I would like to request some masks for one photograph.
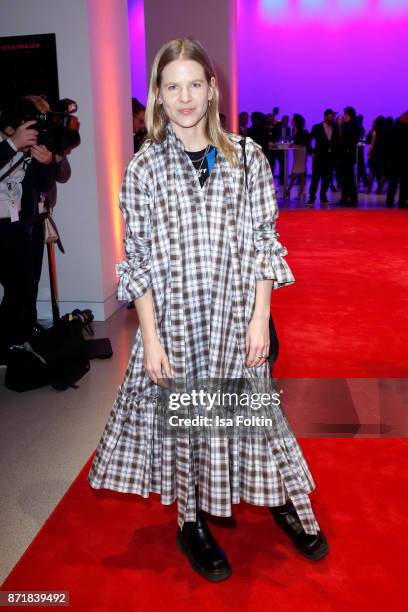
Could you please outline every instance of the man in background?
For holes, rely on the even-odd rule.
[[[248,134],[248,128],[249,114],[244,111],[239,113],[239,134],[242,136],[247,136]]]
[[[335,119],[337,113],[330,108],[325,110],[323,122],[314,125],[311,130],[310,137],[312,160],[312,176],[309,194],[309,199],[308,204],[313,205],[315,201],[318,187],[320,181],[320,200],[322,204],[328,203],[327,192],[333,172],[336,157],[339,145],[339,139],[337,127]],[[314,146],[311,145],[314,141]]]
[[[339,204],[354,207],[358,207],[358,198],[355,171],[355,166],[357,158],[357,146],[360,138],[361,130],[356,118],[356,111],[353,107],[349,106],[344,109],[344,121],[340,141],[340,152],[339,156],[341,172],[341,179],[342,192]]]
[[[21,344],[30,339],[36,320],[36,298],[37,294],[35,260],[33,246],[33,227],[38,211],[39,193],[49,191],[55,183],[56,165],[51,152],[43,145],[37,143],[39,131],[32,129],[36,121],[22,121],[27,112],[32,117],[36,112],[35,102],[27,99],[19,99],[2,109],[0,124],[0,282],[5,290],[0,307],[0,361],[6,364],[7,350],[13,344]]]
[[[391,132],[390,153],[390,177],[386,201],[387,207],[394,207],[394,202],[399,182],[399,191],[398,208],[408,208],[408,111],[405,111],[395,122]]]
[[[275,115],[273,115],[275,121],[275,125],[272,129],[272,137],[274,143],[286,143],[290,142],[291,138],[291,129],[289,125],[289,115],[283,115],[280,121],[277,121]],[[284,185],[284,176],[285,154],[283,150],[275,150],[275,157],[279,164],[279,185],[282,186]]]

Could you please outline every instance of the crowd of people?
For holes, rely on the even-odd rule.
[[[323,206],[328,202],[327,193],[329,189],[333,192],[341,191],[341,197],[337,205],[358,206],[358,187],[360,183],[369,195],[376,181],[376,194],[386,193],[386,207],[393,207],[399,187],[398,204],[399,208],[408,208],[408,110],[396,118],[379,116],[374,120],[369,131],[364,128],[364,117],[349,105],[340,115],[331,108],[324,110],[322,122],[315,124],[309,132],[306,128],[305,118],[296,112],[293,116],[283,115],[279,120],[279,109],[275,108],[271,114],[240,112],[239,117],[239,133],[243,136],[249,136],[261,146],[269,162],[273,173],[278,166],[278,184],[284,186],[284,151],[276,146],[284,144],[298,145],[293,148],[293,160],[286,189],[285,198],[290,199],[293,186],[298,185],[297,199],[306,198],[306,181],[308,156],[312,157],[312,172],[307,205],[313,206],[320,185],[319,197]],[[134,152],[138,150],[146,134],[144,120],[145,106],[133,97],[132,102],[134,145]],[[226,129],[226,115],[220,112],[220,124]]]
[[[320,201],[324,204],[328,203],[327,192],[330,187],[333,192],[341,188],[341,198],[338,204],[349,206],[358,206],[358,191],[357,186],[361,182],[367,193],[371,193],[376,180],[376,194],[382,194],[387,182],[386,201],[387,207],[392,207],[399,187],[398,207],[408,208],[408,111],[397,118],[379,116],[373,121],[371,129],[366,133],[363,123],[363,116],[357,114],[353,107],[347,106],[342,115],[329,108],[324,111],[322,122],[314,125],[310,131],[306,130],[304,116],[295,113],[290,121],[289,115],[284,115],[279,119],[276,110],[269,115],[254,111],[251,115],[251,126],[249,126],[249,113],[241,112],[239,116],[239,133],[244,136],[248,135],[260,145],[268,159],[273,173],[278,162],[279,166],[279,184],[284,185],[284,151],[276,146],[280,144],[290,144],[295,145],[289,184],[285,195],[288,199],[295,183],[299,184],[298,198],[305,196],[307,160],[309,154],[312,159],[312,172],[308,203],[311,207],[315,203],[318,188],[320,183]]]

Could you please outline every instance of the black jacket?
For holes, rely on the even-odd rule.
[[[315,155],[316,158],[324,158],[331,152],[332,154],[337,155],[339,150],[339,137],[337,125],[332,125],[332,136],[330,142],[327,136],[322,122],[313,126],[310,135],[310,142],[314,141],[314,146],[310,146],[311,153]]]
[[[352,120],[343,123],[340,140],[340,156],[343,160],[352,161],[356,161],[357,151],[357,145],[360,139],[361,131],[360,127],[356,121],[352,119]]]
[[[408,117],[405,117],[405,120],[397,119],[391,131],[390,144],[390,158],[392,171],[402,174],[408,175]]]
[[[29,218],[36,214],[38,209],[38,203],[40,192],[47,192],[54,186],[57,169],[56,163],[54,160],[49,164],[43,164],[34,159],[32,159],[27,168],[22,184],[23,191],[21,205],[21,216],[25,218]],[[16,153],[6,140],[0,141],[0,170],[10,161],[12,160]]]
[[[2,140],[0,143],[0,171],[8,162],[12,160],[12,158],[16,155],[16,151],[11,147],[7,140]]]
[[[274,142],[280,142],[282,139],[282,131],[283,131],[281,123],[277,123],[272,129],[273,139]],[[290,127],[286,125],[286,132],[285,137],[287,138],[291,138],[292,132]]]
[[[310,145],[310,136],[309,132],[305,129],[303,129],[296,131],[293,136],[293,144],[303,146],[305,146],[308,153],[310,153],[311,146]]]

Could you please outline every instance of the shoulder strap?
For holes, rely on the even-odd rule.
[[[25,161],[26,157],[27,156],[23,156],[8,169],[5,173],[0,176],[0,181],[2,181],[6,179],[15,169]]]
[[[246,137],[244,137],[239,141],[243,151],[244,167],[245,177],[245,181],[246,189],[248,189],[248,171],[247,166],[246,147]]]

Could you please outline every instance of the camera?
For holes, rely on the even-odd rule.
[[[38,131],[38,143],[46,146],[48,150],[54,153],[62,155],[65,150],[73,148],[80,144],[80,140],[79,129],[80,123],[77,117],[71,113],[77,111],[77,106],[76,102],[68,98],[58,101],[53,107],[53,109],[47,112],[40,112],[37,108],[33,101],[27,98],[20,98],[8,104],[1,114],[0,127],[12,126],[15,129],[24,122],[31,120],[35,120],[37,122],[30,127]]]

